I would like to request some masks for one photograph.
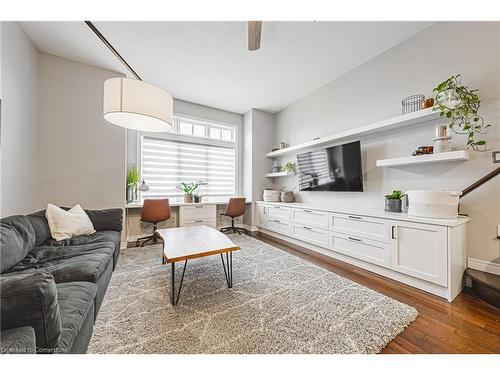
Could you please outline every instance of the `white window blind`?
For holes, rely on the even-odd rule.
[[[230,197],[235,195],[235,150],[233,145],[227,147],[177,141],[168,139],[142,136],[142,176],[150,187],[150,191],[142,193],[142,197],[181,197],[183,193],[175,188],[182,182],[189,182],[201,180],[209,184],[200,187],[198,191],[204,196]]]

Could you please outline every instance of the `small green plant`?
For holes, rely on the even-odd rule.
[[[391,199],[398,200],[402,199],[405,195],[402,191],[398,190],[394,190],[391,194],[385,196],[385,198],[391,200]]]
[[[462,84],[462,77],[459,73],[438,84],[432,91],[436,94],[435,99],[436,103],[434,109],[440,111],[440,116],[450,120],[449,128],[458,134],[463,134],[467,135],[467,139],[466,148],[471,148],[476,151],[487,151],[486,141],[482,140],[477,140],[475,137],[486,133],[486,129],[492,124],[486,124],[483,118],[477,114],[480,106],[480,100],[477,94],[477,89],[471,90],[466,86]]]
[[[128,170],[127,173],[127,186],[136,185],[139,183],[140,179],[139,171],[138,170],[136,166],[137,165],[131,165]]]
[[[207,183],[202,181],[198,181],[194,182],[181,182],[176,188],[186,194],[193,195],[199,187],[203,185],[207,185]]]
[[[286,172],[292,172],[294,170],[295,164],[291,161],[287,162],[283,167],[283,170]]]

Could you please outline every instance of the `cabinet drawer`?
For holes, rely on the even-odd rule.
[[[390,266],[390,245],[382,242],[364,239],[347,235],[342,233],[336,233],[334,232],[330,234],[330,250],[340,253],[381,266],[389,268]]]
[[[191,205],[189,206],[180,206],[180,212],[181,220],[200,219],[209,218],[214,219],[216,216],[216,205]]]
[[[328,220],[329,214],[326,212],[319,211],[307,209],[293,209],[292,214],[292,220],[296,223],[314,227],[328,229]]]
[[[330,230],[337,232],[346,234],[365,239],[370,239],[390,243],[390,225],[385,220],[374,218],[355,215],[341,214],[332,214],[330,220]]]
[[[293,237],[298,239],[324,248],[328,248],[328,231],[321,229],[303,225],[299,225],[293,224],[292,227],[292,233]]]
[[[291,218],[291,213],[292,209],[288,207],[284,207],[276,205],[266,206],[266,210],[269,220],[275,219],[279,219],[288,220]]]
[[[270,217],[267,221],[266,225],[266,229],[268,229],[272,231],[274,231],[285,234],[291,234],[292,230],[291,224],[287,221],[282,221],[279,219],[270,219]]]
[[[181,222],[180,225],[180,226],[185,227],[203,225],[209,226],[215,228],[216,228],[216,225],[215,220],[211,219],[194,219],[192,220],[186,220]]]

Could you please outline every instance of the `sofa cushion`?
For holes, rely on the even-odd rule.
[[[65,210],[49,203],[46,210],[46,216],[50,229],[52,238],[59,241],[60,240],[68,239],[75,236],[91,234],[95,232],[93,225],[88,216],[79,204],[76,205],[69,210]]]
[[[16,264],[20,261],[32,250],[35,245],[35,234],[34,229],[30,221],[25,216],[18,215],[0,219],[0,273],[2,273]]]
[[[34,229],[35,233],[35,246],[40,246],[44,244],[51,239],[51,235],[49,226],[47,220],[45,216],[45,209],[31,214],[26,216],[31,223]]]
[[[73,237],[69,239],[58,241],[51,239],[47,242],[47,245],[52,246],[69,246],[90,244],[97,243],[108,242],[112,242],[115,244],[115,248],[120,246],[121,236],[121,232],[111,231],[100,231],[89,235],[79,236]]]
[[[96,282],[104,271],[111,260],[113,255],[115,245],[111,242],[102,242],[102,243],[68,246],[43,246],[37,247],[20,262],[8,271],[20,271],[32,268],[43,270],[52,274],[56,283],[60,283],[76,281],[81,281]]]
[[[0,344],[0,353],[5,354],[34,354],[36,350],[36,341],[35,332],[33,327],[29,326],[20,327],[1,331]]]
[[[36,343],[38,348],[52,348],[56,346],[61,332],[61,321],[57,295],[56,285],[51,274],[49,273],[37,270],[30,270],[24,272],[4,274],[0,277],[1,315],[1,330],[10,329],[25,326],[30,326],[34,328],[36,336]]]
[[[58,351],[62,353],[66,353],[70,351],[77,336],[80,332],[88,315],[91,314],[93,319],[94,309],[94,300],[96,292],[96,286],[88,282],[69,282],[67,283],[57,284],[58,301],[60,309],[62,325],[61,333],[58,347]]]

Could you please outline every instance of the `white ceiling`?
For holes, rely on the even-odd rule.
[[[277,112],[334,79],[398,44],[429,26],[431,22],[263,22],[261,50],[251,52],[247,50],[246,22],[94,22],[97,27],[144,80],[160,86],[176,98],[239,113],[255,108],[273,113]],[[21,22],[22,26],[39,50],[76,61],[126,73],[126,71],[112,54],[83,22]]]

